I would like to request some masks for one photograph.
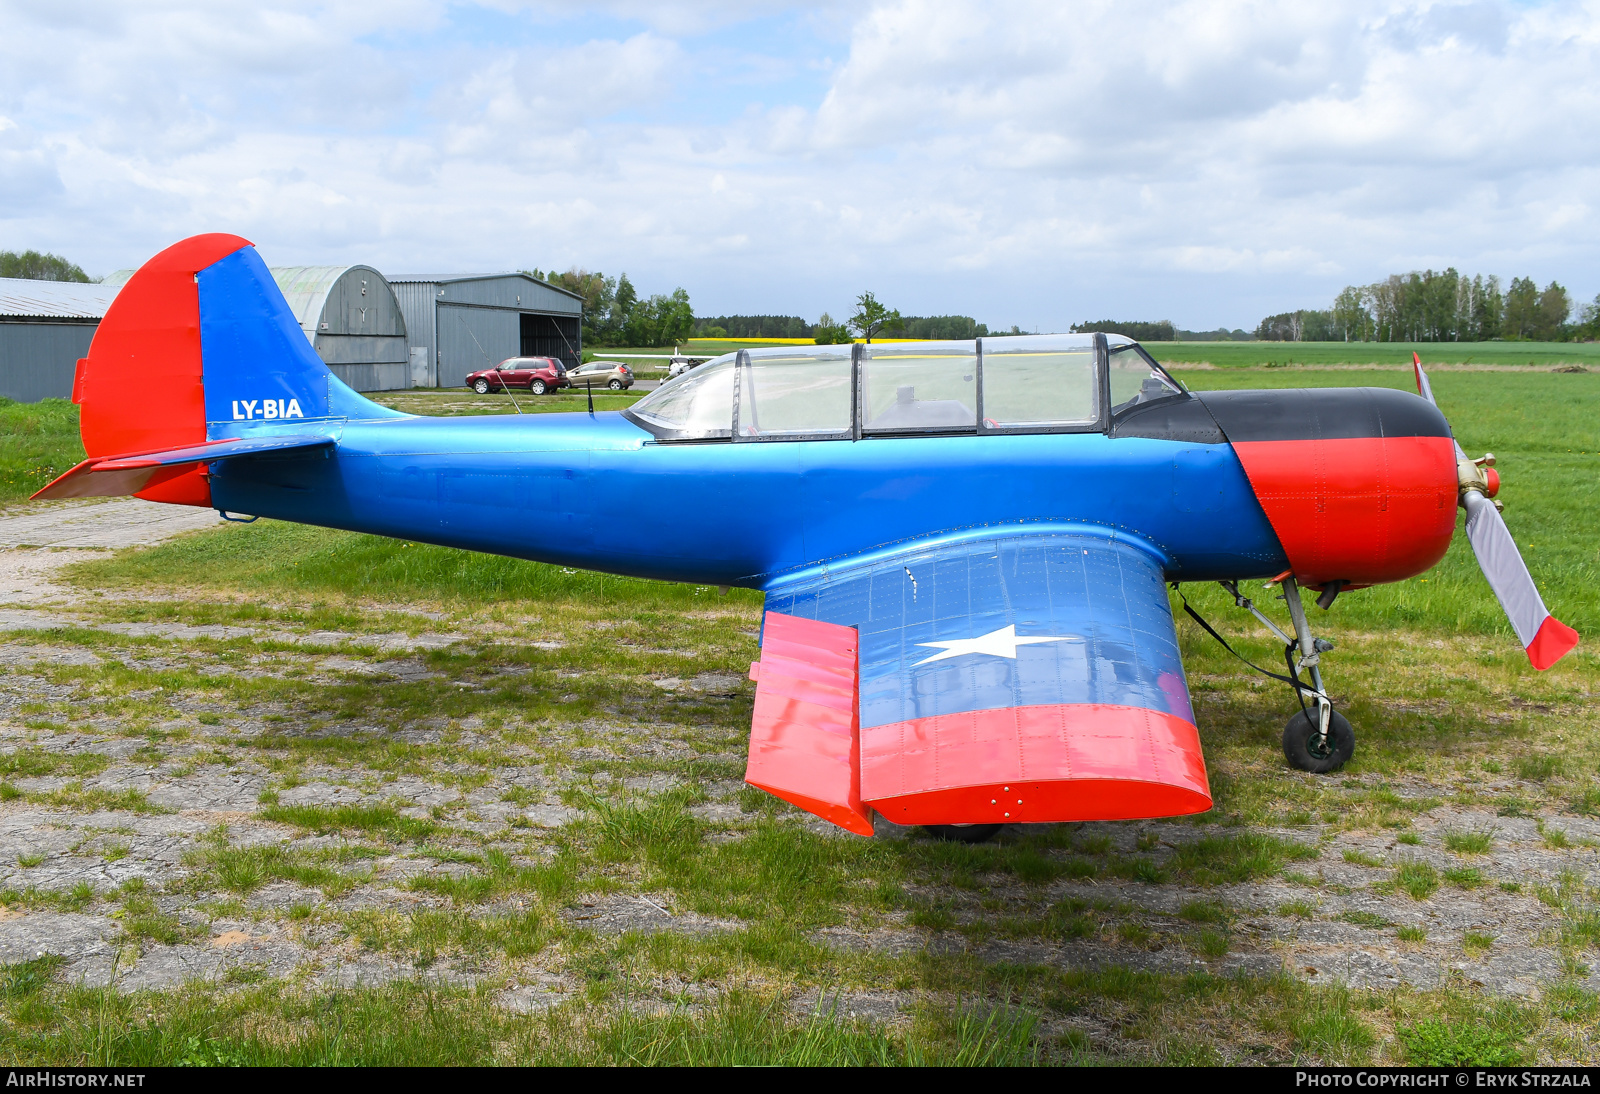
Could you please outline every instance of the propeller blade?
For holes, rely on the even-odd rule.
[[[1549,613],[1511,535],[1494,503],[1479,489],[1466,489],[1461,492],[1461,504],[1467,511],[1466,534],[1484,574],[1524,647],[1534,668],[1542,671],[1550,667],[1578,644],[1580,634]],[[1413,357],[1419,393],[1437,406],[1419,356],[1414,352]],[[1459,461],[1468,459],[1457,442],[1455,448]]]
[[[1515,543],[1493,503],[1478,491],[1468,490],[1462,500],[1467,512],[1466,533],[1484,573],[1536,669],[1547,669],[1578,644],[1579,634],[1548,612]]]
[[[1426,374],[1421,365],[1419,353],[1413,351],[1414,368],[1419,394],[1426,399],[1437,408],[1437,403],[1431,389],[1431,385]],[[1459,443],[1452,438],[1458,460],[1463,460],[1467,458]]]

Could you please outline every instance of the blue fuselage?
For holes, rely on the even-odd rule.
[[[1094,433],[889,437],[850,441],[660,443],[616,412],[476,418],[402,417],[342,423],[336,448],[312,455],[229,460],[212,467],[213,502],[223,510],[426,542],[526,559],[665,580],[770,589],[844,558],[893,544],[1014,533],[1020,524],[1099,529],[1136,538],[1156,550],[1170,579],[1194,580],[1269,575],[1285,568],[1282,550],[1230,445],[1191,443]]]

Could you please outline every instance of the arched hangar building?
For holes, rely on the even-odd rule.
[[[305,266],[272,268],[270,272],[316,352],[335,375],[356,391],[379,391],[411,388],[410,345],[405,319],[393,289],[383,275],[368,265],[346,266]]]

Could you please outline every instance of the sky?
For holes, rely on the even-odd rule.
[[[627,273],[643,294],[686,288],[698,314],[846,314],[864,290],[907,315],[968,314],[994,327],[1057,332],[1085,319],[1168,319],[1188,329],[1251,328],[1267,313],[1327,305],[1340,288],[1423,267],[1561,281],[1580,302],[1600,293],[1600,3],[1232,2],[966,0],[788,3],[779,0],[307,3],[218,0],[0,0],[0,248],[55,251],[98,275],[134,265],[187,234],[226,230],[253,240],[269,265],[365,263],[391,274],[573,268]]]

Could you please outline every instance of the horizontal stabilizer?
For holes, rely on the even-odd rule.
[[[159,450],[88,458],[34,494],[33,499],[127,496],[179,474],[199,464],[244,456],[301,451],[334,447],[335,439],[322,435],[278,435],[213,441]]]

